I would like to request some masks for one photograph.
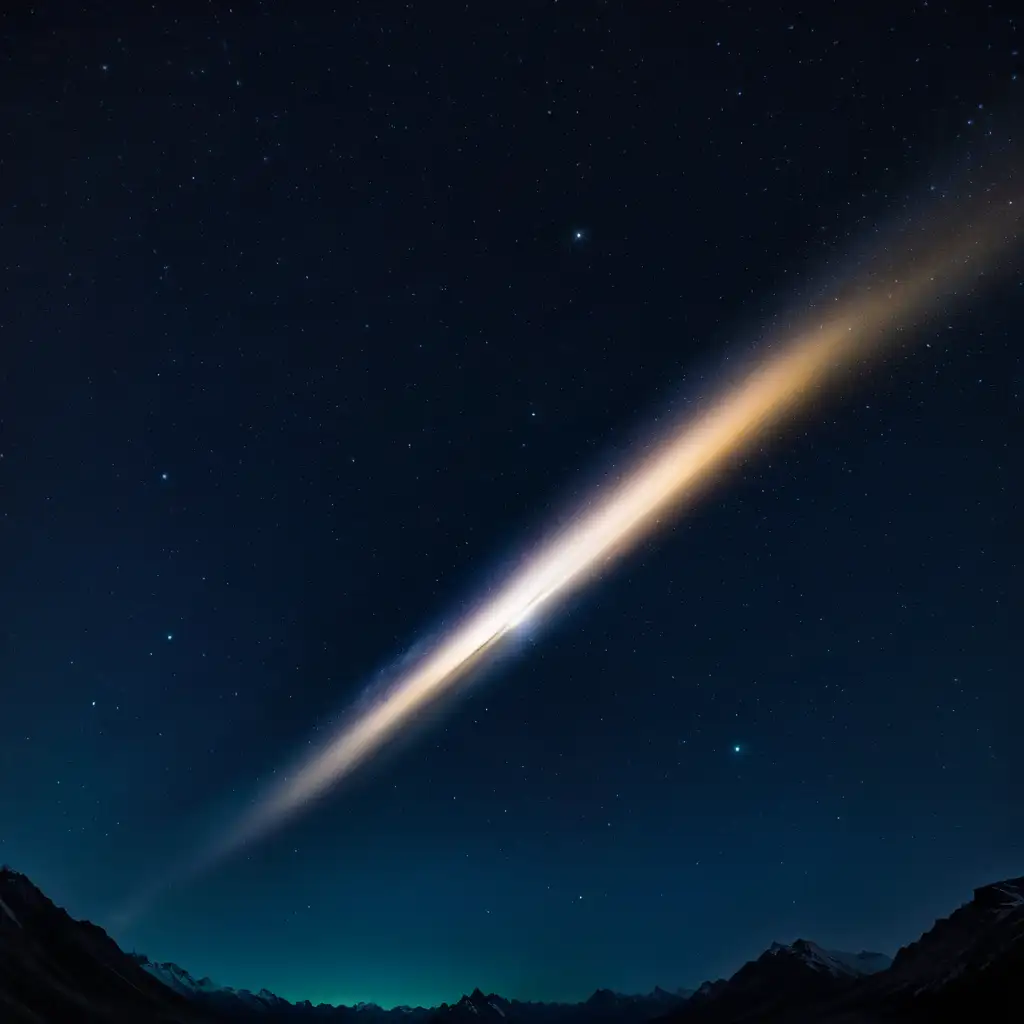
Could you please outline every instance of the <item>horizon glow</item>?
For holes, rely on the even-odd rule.
[[[1016,240],[1021,204],[1003,187],[992,187],[961,203],[945,201],[954,213],[933,218],[878,247],[864,263],[867,270],[816,304],[799,321],[800,326],[769,343],[767,353],[750,363],[731,385],[644,450],[618,480],[595,491],[570,520],[529,553],[495,590],[408,666],[399,669],[387,689],[337,731],[322,748],[302,761],[236,820],[184,873],[191,877],[272,832],[348,776],[427,709],[466,682],[471,673],[500,651],[519,625],[552,613],[560,604],[675,517],[742,457],[752,454],[768,433],[808,407],[825,389],[885,350],[901,332],[920,326],[947,299],[975,283]]]

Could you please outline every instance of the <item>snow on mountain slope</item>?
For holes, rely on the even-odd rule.
[[[892,957],[882,953],[863,951],[856,954],[828,949],[827,953],[829,957],[845,965],[854,973],[860,975],[872,975],[888,969],[893,963]]]
[[[0,899],[0,908],[20,929],[21,925],[17,917],[8,905],[4,901],[3,899]]]
[[[161,963],[155,963],[140,955],[134,956],[141,967],[168,987],[188,997],[222,990],[222,987],[217,985],[207,977],[198,980],[191,976],[188,971],[171,962]]]
[[[145,971],[176,992],[190,999],[218,1007],[236,1009],[240,1007],[261,1013],[269,1011],[283,1011],[296,1009],[295,1005],[264,988],[258,992],[219,985],[208,977],[197,979],[186,970],[171,962],[156,963],[139,954],[132,954],[133,958]],[[371,1004],[359,1004],[352,1009],[359,1011],[368,1009],[380,1010]]]
[[[856,978],[886,970],[891,965],[892,959],[883,954],[864,951],[858,954],[841,951],[826,950],[815,943],[798,938],[791,946],[774,942],[767,953],[776,956],[786,955],[794,957],[814,970],[827,973],[837,978]]]

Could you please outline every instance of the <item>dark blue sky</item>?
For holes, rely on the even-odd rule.
[[[581,998],[600,985],[625,990],[691,985],[731,971],[776,938],[892,952],[986,881],[1020,872],[1023,843],[1020,662],[1024,310],[1018,273],[944,317],[869,377],[850,383],[504,662],[452,710],[269,841],[169,895],[129,929],[113,926],[123,904],[190,854],[389,665],[447,620],[668,409],[706,394],[728,352],[750,352],[767,325],[815,287],[836,283],[847,258],[1018,125],[1016,23],[975,5],[845,5],[847,14],[774,6],[533,2],[486,4],[351,3],[320,17],[284,4],[208,4],[199,16],[169,5],[96,4],[87,16],[54,4],[3,16],[0,292],[0,855],[73,913],[107,925],[121,944],[227,983],[315,1001],[440,1002],[478,985],[514,998]]]

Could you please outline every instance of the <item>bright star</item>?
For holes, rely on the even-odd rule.
[[[166,639],[169,641],[173,639],[173,634],[169,633],[166,635]]]
[[[737,744],[733,746],[733,752],[737,754],[741,753],[741,745]]]
[[[161,479],[165,481],[168,480],[168,473],[164,472],[162,473],[161,474]]]

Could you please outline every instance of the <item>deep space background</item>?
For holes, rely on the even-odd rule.
[[[168,894],[130,926],[114,927],[123,903],[181,861],[410,649],[439,631],[662,421],[708,393],[722,371],[892,225],[969,168],[998,139],[1020,130],[1018,29],[1006,6],[966,4],[398,3],[269,3],[13,5],[0,16],[0,855],[73,913],[105,925],[122,945],[228,984],[318,1001],[436,1004],[477,986],[522,999],[580,999],[600,985],[630,992],[726,975],[776,938],[892,952],[984,883],[1021,872],[1024,691],[1021,686],[1024,304],[1016,266],[974,303],[949,310],[868,376],[855,378],[721,482],[691,513],[529,637],[446,713],[269,840]]]

